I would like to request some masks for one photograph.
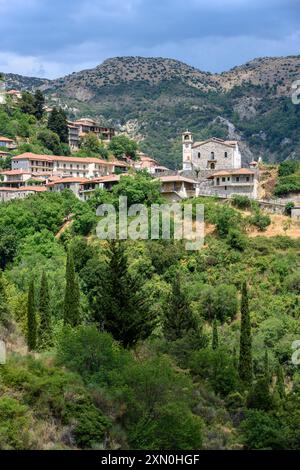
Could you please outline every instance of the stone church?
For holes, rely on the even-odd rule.
[[[193,137],[191,132],[187,131],[182,134],[183,156],[183,171],[196,170],[212,170],[237,169],[241,168],[241,153],[240,153],[237,141],[224,140],[213,137],[203,141],[194,142]]]

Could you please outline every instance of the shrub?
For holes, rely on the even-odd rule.
[[[300,292],[300,271],[295,272],[287,276],[284,282],[284,287],[285,287],[287,291],[293,291],[297,293],[298,295]]]
[[[27,406],[20,404],[18,400],[4,396],[0,398],[0,450],[18,450],[29,449],[31,446],[30,428],[32,424],[32,420]]]
[[[249,218],[249,222],[251,225],[255,225],[260,231],[263,231],[270,225],[271,221],[270,217],[267,215],[263,214],[259,211],[256,211],[254,215]]]
[[[228,245],[232,248],[240,251],[244,251],[246,247],[247,243],[247,239],[245,235],[244,235],[237,229],[231,228],[233,229],[230,229],[227,237],[227,241]]]
[[[291,212],[294,207],[295,207],[295,203],[291,201],[289,202],[285,205],[285,207],[284,211],[285,215],[291,216]]]
[[[240,209],[249,209],[251,206],[251,201],[247,196],[239,195],[234,195],[232,199],[232,204],[236,207]]]
[[[102,415],[102,414],[94,405],[90,405],[83,409],[81,408],[78,414],[77,413],[76,424],[74,430],[74,435],[76,443],[79,447],[84,448],[92,448],[102,443],[106,431],[110,423],[108,419]]]

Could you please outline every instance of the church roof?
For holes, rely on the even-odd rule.
[[[192,147],[195,148],[210,142],[218,143],[229,147],[235,147],[238,141],[234,140],[225,140],[214,137],[202,141],[198,141],[193,143]]]

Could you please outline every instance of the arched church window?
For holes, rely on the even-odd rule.
[[[214,152],[211,152],[211,159],[214,160],[215,156]]]
[[[199,151],[198,153],[198,159],[202,158],[201,157],[201,153]]]
[[[224,154],[225,159],[226,158],[228,157],[228,153],[226,151]]]

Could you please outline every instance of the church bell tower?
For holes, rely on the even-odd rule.
[[[193,140],[192,133],[187,130],[187,131],[182,133],[182,137],[183,155],[183,170],[192,170],[193,165],[192,160],[192,148]]]

